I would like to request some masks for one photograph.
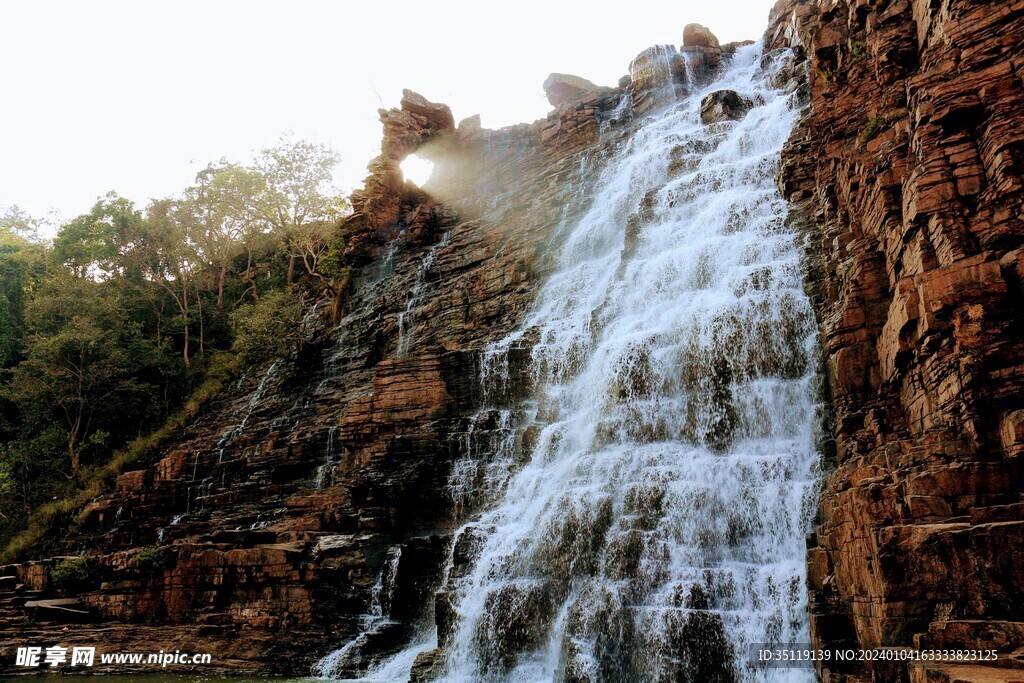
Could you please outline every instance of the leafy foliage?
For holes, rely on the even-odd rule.
[[[13,206],[0,214],[0,545],[6,558],[17,555],[56,526],[68,523],[74,510],[99,493],[125,465],[149,454],[189,420],[236,370],[238,362],[253,364],[294,353],[302,339],[302,302],[310,297],[337,297],[350,278],[336,226],[350,208],[331,181],[338,156],[322,145],[283,138],[279,145],[260,151],[248,165],[222,160],[206,166],[178,196],[155,200],[142,209],[113,192],[99,198],[89,211],[58,226],[52,239],[41,236],[55,228]]]
[[[231,316],[236,334],[233,349],[240,354],[246,364],[252,365],[264,362],[271,358],[293,355],[298,349],[302,336],[301,326],[302,316],[301,300],[291,291],[283,290],[269,293],[257,302],[238,309]]]
[[[132,558],[132,564],[141,570],[153,572],[163,569],[166,565],[170,557],[170,552],[167,548],[163,547],[150,546],[142,549]]]
[[[889,127],[889,120],[884,116],[877,115],[871,117],[863,131],[859,134],[859,139],[862,144],[868,142],[874,138]]]
[[[87,556],[67,557],[59,561],[50,571],[50,579],[58,588],[69,590],[84,588],[92,579],[91,559]]]

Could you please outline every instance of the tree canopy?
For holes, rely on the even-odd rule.
[[[83,470],[100,465],[132,438],[157,429],[203,379],[209,352],[236,353],[244,363],[264,363],[270,355],[292,353],[300,342],[301,300],[336,294],[343,279],[337,224],[351,209],[331,179],[339,157],[325,146],[286,137],[245,164],[223,160],[207,165],[179,195],[155,200],[142,208],[113,192],[99,198],[88,211],[57,226],[52,240],[42,236],[54,227],[14,206],[0,214],[0,546],[22,527],[35,507],[80,485]]]

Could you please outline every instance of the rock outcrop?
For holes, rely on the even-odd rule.
[[[755,104],[751,99],[743,97],[733,90],[719,90],[704,97],[701,103],[701,119],[704,124],[709,124],[724,121],[742,119]]]
[[[692,23],[685,26],[683,32],[683,47],[697,47],[711,49],[720,49],[721,46],[716,36],[706,27],[700,24]]]
[[[823,665],[823,679],[941,681],[1020,680],[1021,655],[1024,644],[1024,542],[1022,407],[1024,403],[1024,338],[1021,323],[1024,169],[1024,1],[974,2],[967,0],[783,0],[777,4],[767,38],[770,48],[794,47],[810,107],[784,155],[781,183],[808,238],[808,282],[819,314],[832,410],[833,459],[821,502],[821,518],[808,555],[813,637],[818,645],[998,649],[1000,659],[975,668],[963,663],[867,664],[853,669]],[[783,52],[768,53],[767,59],[789,59]]]
[[[542,85],[548,100],[553,107],[558,108],[611,92],[612,88],[602,87],[580,77],[566,74],[551,73]]]
[[[0,675],[13,666],[16,645],[96,645],[100,651],[155,652],[163,649],[213,653],[214,662],[202,671],[306,675],[315,660],[361,633],[381,594],[373,589],[391,562],[389,623],[368,639],[360,662],[342,663],[339,673],[351,672],[398,647],[425,610],[433,609],[433,593],[451,529],[468,510],[453,499],[448,484],[450,464],[463,454],[468,429],[484,436],[494,425],[470,423],[480,403],[479,352],[487,342],[505,335],[518,324],[548,263],[558,226],[590,179],[581,173],[583,155],[597,164],[625,127],[609,120],[623,90],[597,89],[536,123],[488,132],[474,116],[456,127],[450,109],[405,90],[399,108],[379,111],[384,130],[380,156],[369,163],[370,177],[353,197],[354,213],[339,228],[352,278],[343,298],[312,304],[304,322],[306,343],[298,357],[280,360],[241,377],[148,462],[118,477],[114,489],[89,504],[56,539],[32,551],[34,560],[0,568]],[[435,177],[422,189],[403,180],[399,164],[412,152],[435,161]],[[332,302],[342,319],[336,328],[325,327]],[[62,578],[72,561],[81,573],[72,584]]]

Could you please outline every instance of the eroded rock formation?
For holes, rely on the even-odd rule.
[[[16,645],[97,645],[101,651],[156,652],[163,649],[214,653],[213,671],[307,674],[317,659],[363,630],[385,565],[395,561],[389,624],[372,634],[363,663],[399,647],[424,610],[432,608],[436,577],[457,512],[447,486],[450,463],[460,455],[468,422],[479,401],[478,352],[484,344],[516,326],[548,264],[550,241],[588,179],[581,172],[583,158],[600,161],[599,133],[623,95],[621,89],[602,88],[581,94],[537,123],[490,132],[473,116],[456,127],[450,109],[406,90],[398,108],[379,111],[384,130],[381,155],[371,162],[364,188],[353,196],[354,213],[340,228],[353,278],[342,299],[312,305],[304,322],[307,342],[298,358],[284,359],[241,377],[192,424],[141,468],[120,475],[113,490],[97,499],[29,561],[0,568],[0,673],[12,667]],[[436,174],[424,190],[403,180],[399,164],[413,152],[435,161]],[[86,552],[84,576],[72,584],[55,580],[55,567]],[[32,606],[39,600],[68,599],[68,609]],[[325,327],[332,302],[342,317],[335,329]]]
[[[545,86],[556,110],[537,123],[488,132],[474,116],[456,125],[450,110],[407,90],[399,108],[380,111],[385,137],[363,189],[352,198],[355,212],[340,228],[354,276],[343,297],[310,308],[303,353],[245,376],[143,467],[126,473],[31,561],[0,568],[0,672],[13,662],[10,646],[58,641],[124,651],[213,651],[213,670],[304,674],[316,658],[364,629],[378,582],[387,579],[394,621],[375,631],[364,649],[371,659],[395,650],[424,612],[434,609],[444,646],[445,596],[432,597],[451,528],[465,512],[449,495],[447,481],[480,398],[476,380],[482,346],[515,328],[546,271],[558,226],[588,186],[583,160],[593,168],[628,130],[628,119],[669,103],[712,77],[737,44],[721,46],[702,26],[687,26],[682,50],[661,45],[639,53],[619,88],[602,88],[575,77],[554,75]],[[820,669],[825,680],[1013,680],[1024,638],[1022,455],[1024,451],[1024,343],[1019,313],[1024,273],[1022,244],[1024,0],[780,0],[773,13],[764,58],[776,62],[772,84],[806,101],[808,110],[785,153],[780,183],[808,240],[807,281],[818,312],[828,386],[827,467],[820,521],[808,551],[813,636],[817,645],[999,649],[1001,665],[883,664]],[[404,181],[399,164],[413,152],[436,162],[436,174],[423,189]],[[86,576],[74,586],[53,581],[53,567],[88,550]],[[329,305],[342,315],[337,328],[325,329]],[[485,420],[472,429],[499,430]],[[522,392],[526,378],[505,388]]]
[[[795,46],[802,62],[810,107],[784,155],[781,183],[808,237],[809,286],[817,306],[834,413],[835,467],[826,480],[818,529],[808,554],[813,635],[819,644],[937,648],[998,648],[1001,661],[995,665],[877,665],[846,670],[830,665],[821,670],[826,680],[860,679],[930,681],[1020,680],[1020,673],[996,666],[1020,667],[1024,602],[1021,409],[1024,405],[1024,341],[1021,324],[1024,154],[1024,2],[953,0],[783,0],[777,4],[768,35],[769,47]]]
[[[733,90],[721,90],[709,94],[701,101],[701,118],[703,123],[708,124],[721,121],[741,119],[754,104],[752,100],[743,97]]]

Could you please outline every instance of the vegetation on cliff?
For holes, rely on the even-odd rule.
[[[44,532],[59,512],[68,513],[100,492],[104,482],[183,425],[240,364],[254,364],[296,349],[303,296],[335,296],[348,276],[340,260],[341,240],[334,236],[338,221],[349,212],[349,204],[331,184],[337,156],[324,146],[283,138],[278,146],[261,151],[249,165],[222,161],[206,166],[179,196],[151,201],[143,210],[114,192],[100,198],[91,210],[57,227],[53,239],[40,235],[48,226],[12,206],[0,218],[0,544],[9,556],[31,539],[14,536],[30,526],[32,540]]]

